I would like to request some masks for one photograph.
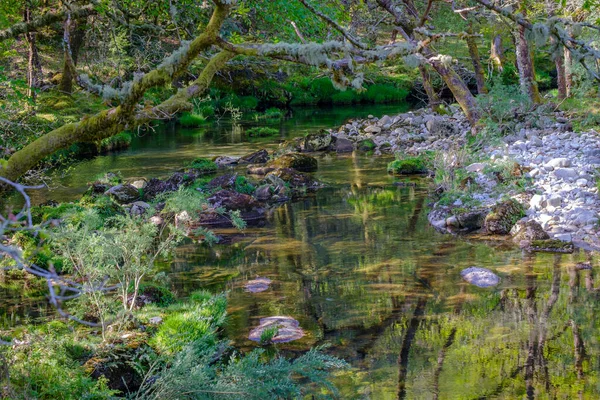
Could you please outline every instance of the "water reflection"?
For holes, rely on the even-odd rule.
[[[230,319],[226,332],[240,348],[250,349],[257,345],[246,338],[261,317],[286,314],[299,320],[308,335],[298,341],[278,346],[291,353],[324,342],[332,343],[331,352],[350,361],[355,369],[338,377],[342,398],[413,399],[544,398],[596,398],[599,394],[597,379],[597,326],[594,315],[598,284],[592,272],[575,264],[589,259],[595,266],[596,258],[582,253],[569,256],[540,255],[530,256],[505,243],[487,243],[437,234],[426,222],[426,187],[397,187],[383,172],[384,160],[346,157],[332,160],[320,175],[331,185],[310,198],[275,209],[263,231],[249,231],[237,237],[234,244],[210,249],[188,246],[182,249],[171,276],[182,293],[199,286],[230,290]],[[473,265],[490,268],[501,276],[501,284],[496,289],[480,289],[461,281],[460,270]],[[243,283],[258,276],[268,277],[274,284],[265,293],[244,292]]]

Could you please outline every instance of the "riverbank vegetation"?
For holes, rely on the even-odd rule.
[[[18,200],[2,200],[0,227],[0,265],[5,269],[0,284],[9,289],[21,288],[34,299],[46,296],[51,309],[45,321],[25,322],[2,334],[0,379],[4,398],[272,398],[335,397],[340,393],[331,381],[349,366],[322,346],[304,352],[279,350],[277,343],[297,340],[305,334],[292,317],[275,316],[258,335],[256,350],[237,349],[226,335],[228,293],[173,293],[168,274],[159,272],[159,264],[173,264],[178,245],[210,246],[230,239],[213,233],[216,226],[236,232],[262,224],[284,202],[302,198],[324,186],[313,177],[319,162],[306,152],[397,154],[387,169],[393,175],[433,174],[435,205],[444,208],[443,225],[472,231],[485,225],[490,233],[506,235],[527,212],[513,197],[525,193],[531,199],[532,171],[497,153],[492,161],[480,157],[481,150],[509,141],[516,155],[543,145],[538,130],[582,131],[599,128],[600,64],[598,5],[595,1],[411,1],[237,1],[233,0],[132,2],[98,0],[66,2],[28,0],[0,5],[0,193],[17,193]],[[344,105],[395,104],[410,101],[429,108],[424,112],[349,121],[336,131],[323,131],[283,142],[277,151],[259,150],[241,157],[196,158],[166,178],[127,180],[109,171],[92,183],[82,197],[71,203],[31,205],[27,196],[57,168],[65,175],[74,161],[124,149],[166,123],[194,130],[225,121],[253,126],[243,132],[255,141],[281,138],[279,125],[300,106],[335,107]],[[587,171],[561,171],[584,187],[593,179]],[[415,329],[429,298],[421,297],[407,330]],[[397,397],[407,396],[401,361]],[[474,216],[472,210],[482,206],[481,191],[485,189],[489,208]],[[539,203],[554,210],[561,202],[549,196]],[[558,162],[540,172],[569,167],[570,162]],[[588,230],[590,217],[578,226]],[[476,222],[466,227],[467,213]]]

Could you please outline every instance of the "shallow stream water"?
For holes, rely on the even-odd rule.
[[[494,241],[438,234],[427,222],[428,181],[412,180],[416,186],[397,186],[398,179],[386,174],[385,167],[390,158],[361,155],[320,155],[319,170],[314,176],[328,185],[317,193],[272,210],[264,227],[237,232],[229,229],[215,232],[232,238],[230,243],[208,247],[191,243],[181,246],[172,261],[161,265],[180,296],[202,287],[214,292],[228,290],[230,316],[224,333],[242,350],[259,346],[246,338],[262,317],[285,315],[297,319],[307,334],[300,340],[277,345],[285,353],[296,353],[324,343],[331,344],[327,351],[348,361],[353,368],[336,376],[341,398],[395,399],[600,398],[600,337],[598,311],[599,281],[596,276],[597,257],[581,252],[573,255],[527,254],[502,239]],[[79,163],[59,182],[62,186],[34,198],[38,201],[72,199],[86,188],[85,184],[107,171],[120,171],[126,178],[164,176],[196,157],[224,154],[241,155],[262,147],[275,148],[274,140],[250,142],[244,138],[243,129],[226,124],[199,129],[163,131],[149,137],[136,138],[130,150]],[[347,117],[379,116],[401,111],[398,106],[297,111],[294,117],[281,123],[281,139],[341,124]],[[480,289],[461,280],[460,270],[472,266],[489,268],[502,278],[497,288]],[[244,283],[259,276],[274,281],[266,292],[250,293],[244,290]],[[5,292],[8,309],[4,316],[9,321],[20,300]],[[591,262],[593,270],[577,263]]]

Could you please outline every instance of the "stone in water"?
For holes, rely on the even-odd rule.
[[[496,286],[500,281],[499,277],[489,270],[484,268],[474,267],[470,267],[465,269],[461,272],[461,275],[467,282],[479,287],[489,287]]]
[[[270,279],[266,278],[256,278],[258,279],[248,281],[245,285],[246,291],[253,293],[257,293],[262,292],[267,290],[272,281]]]
[[[262,318],[258,327],[254,328],[249,335],[249,339],[253,341],[260,342],[262,333],[266,330],[269,329],[277,328],[277,332],[270,341],[273,343],[284,343],[299,339],[303,337],[304,333],[297,320],[287,316],[274,316],[272,317]]]

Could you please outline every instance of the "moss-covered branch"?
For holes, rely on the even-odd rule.
[[[0,42],[17,36],[26,33],[35,32],[42,28],[57,22],[61,22],[65,20],[68,12],[70,12],[72,19],[76,19],[83,18],[96,13],[95,7],[96,3],[95,1],[82,7],[74,7],[70,10],[63,10],[53,13],[47,13],[42,16],[31,21],[18,23],[9,28],[0,31]]]
[[[12,155],[6,162],[0,165],[0,175],[10,180],[15,181],[28,171],[33,168],[46,157],[77,142],[92,142],[104,139],[114,135],[125,129],[131,129],[147,121],[149,117],[141,118],[136,114],[136,107],[146,91],[151,88],[166,85],[186,71],[190,64],[200,53],[215,43],[222,25],[229,12],[230,6],[216,2],[216,7],[209,23],[204,32],[188,45],[183,46],[160,64],[157,68],[132,83],[130,90],[120,106],[100,112],[92,116],[85,117],[79,122],[64,125],[37,139]],[[176,111],[184,102],[206,90],[210,81],[219,68],[223,66],[233,55],[224,51],[210,61],[206,69],[195,82],[184,92],[180,91],[162,105],[155,107],[156,113]]]

